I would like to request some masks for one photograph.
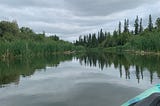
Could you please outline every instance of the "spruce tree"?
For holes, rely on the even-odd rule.
[[[125,19],[124,24],[124,30],[125,34],[127,32],[129,32],[129,20],[127,19]]]
[[[100,33],[99,43],[102,43],[104,39],[104,34],[102,29],[101,28]]]
[[[160,18],[157,18],[156,22],[156,26],[159,31],[160,29]]]
[[[121,33],[121,22],[119,22],[119,27],[118,32],[120,36]]]
[[[125,33],[127,29],[126,25],[127,27],[127,22],[125,18],[124,23],[124,31]]]
[[[129,34],[129,19],[127,19],[127,31]]]
[[[89,34],[88,41],[88,46],[91,47],[92,43],[91,45],[92,41],[92,36],[93,35]]]
[[[151,31],[152,31],[153,28],[152,17],[150,13],[149,17],[148,30]]]
[[[92,35],[92,46],[93,48],[98,46],[98,40],[97,42],[96,34],[94,32]]]
[[[134,28],[135,26],[135,34],[136,36],[139,32],[139,20],[138,15],[135,21]]]
[[[140,20],[140,24],[139,33],[143,32],[143,28],[142,21],[142,17]]]

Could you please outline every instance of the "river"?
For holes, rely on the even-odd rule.
[[[6,60],[0,61],[0,106],[119,106],[126,101],[130,99],[147,89],[151,87],[160,82],[160,57],[156,56],[144,56],[124,54],[116,54],[88,53],[83,54],[69,55],[57,55],[45,57],[24,58],[11,60]]]

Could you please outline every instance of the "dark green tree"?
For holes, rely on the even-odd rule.
[[[11,34],[9,35],[17,36],[19,33],[20,32],[19,29],[18,25],[16,21],[8,22],[10,21],[1,21],[0,24],[0,34],[1,38],[5,33]]]
[[[156,22],[156,26],[159,31],[160,29],[160,18],[157,18]]]
[[[49,39],[56,41],[60,40],[58,39],[60,38],[56,35],[52,36],[49,36]]]
[[[94,48],[98,46],[98,42],[96,36],[96,34],[94,32],[92,35],[92,47]]]
[[[134,26],[135,28],[135,32],[134,30],[136,36],[139,32],[139,19],[137,15]]]
[[[91,47],[92,43],[92,36],[93,35],[89,34],[88,41],[88,47]]]
[[[117,46],[118,36],[118,32],[115,30],[113,33],[113,46]]]
[[[153,29],[152,17],[150,13],[149,17],[148,30],[150,31],[154,30]]]
[[[121,33],[121,22],[119,22],[119,27],[118,32],[120,36]]]
[[[99,38],[99,43],[101,43],[105,40],[103,30],[101,28],[99,35],[100,33]]]
[[[127,19],[127,31],[129,34],[129,19]]]
[[[140,20],[140,24],[139,33],[143,32],[143,28],[142,21],[142,17]]]
[[[20,30],[20,32],[27,34],[33,33],[33,30],[27,27],[21,27]]]
[[[129,20],[127,19],[125,19],[124,24],[124,32],[127,33],[129,32]]]

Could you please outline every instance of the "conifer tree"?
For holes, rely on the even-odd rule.
[[[156,26],[159,31],[160,29],[160,18],[157,18],[156,22]]]
[[[139,34],[140,33],[143,31],[142,19],[141,17],[140,22]]]
[[[152,31],[153,28],[152,17],[150,13],[149,17],[148,30],[151,31]]]
[[[127,19],[125,19],[124,24],[124,30],[125,34],[127,32],[129,32],[129,20]]]
[[[127,31],[129,34],[129,19],[127,19]]]
[[[99,43],[102,43],[104,39],[104,34],[102,28],[100,31],[99,39]]]
[[[135,34],[136,36],[139,32],[139,19],[137,15],[134,26],[135,28]]]
[[[119,27],[118,32],[120,36],[121,33],[121,22],[119,22]]]

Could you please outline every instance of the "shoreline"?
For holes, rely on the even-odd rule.
[[[137,50],[130,50],[122,49],[121,47],[121,49],[114,47],[110,48],[104,48],[103,51],[107,53],[126,53],[138,55],[155,55],[160,56],[160,50],[159,52],[149,51],[145,51],[141,50],[143,51]]]
[[[124,50],[124,52],[131,53],[138,55],[156,55],[160,56],[160,52],[156,52],[146,51],[140,51],[128,50]]]

